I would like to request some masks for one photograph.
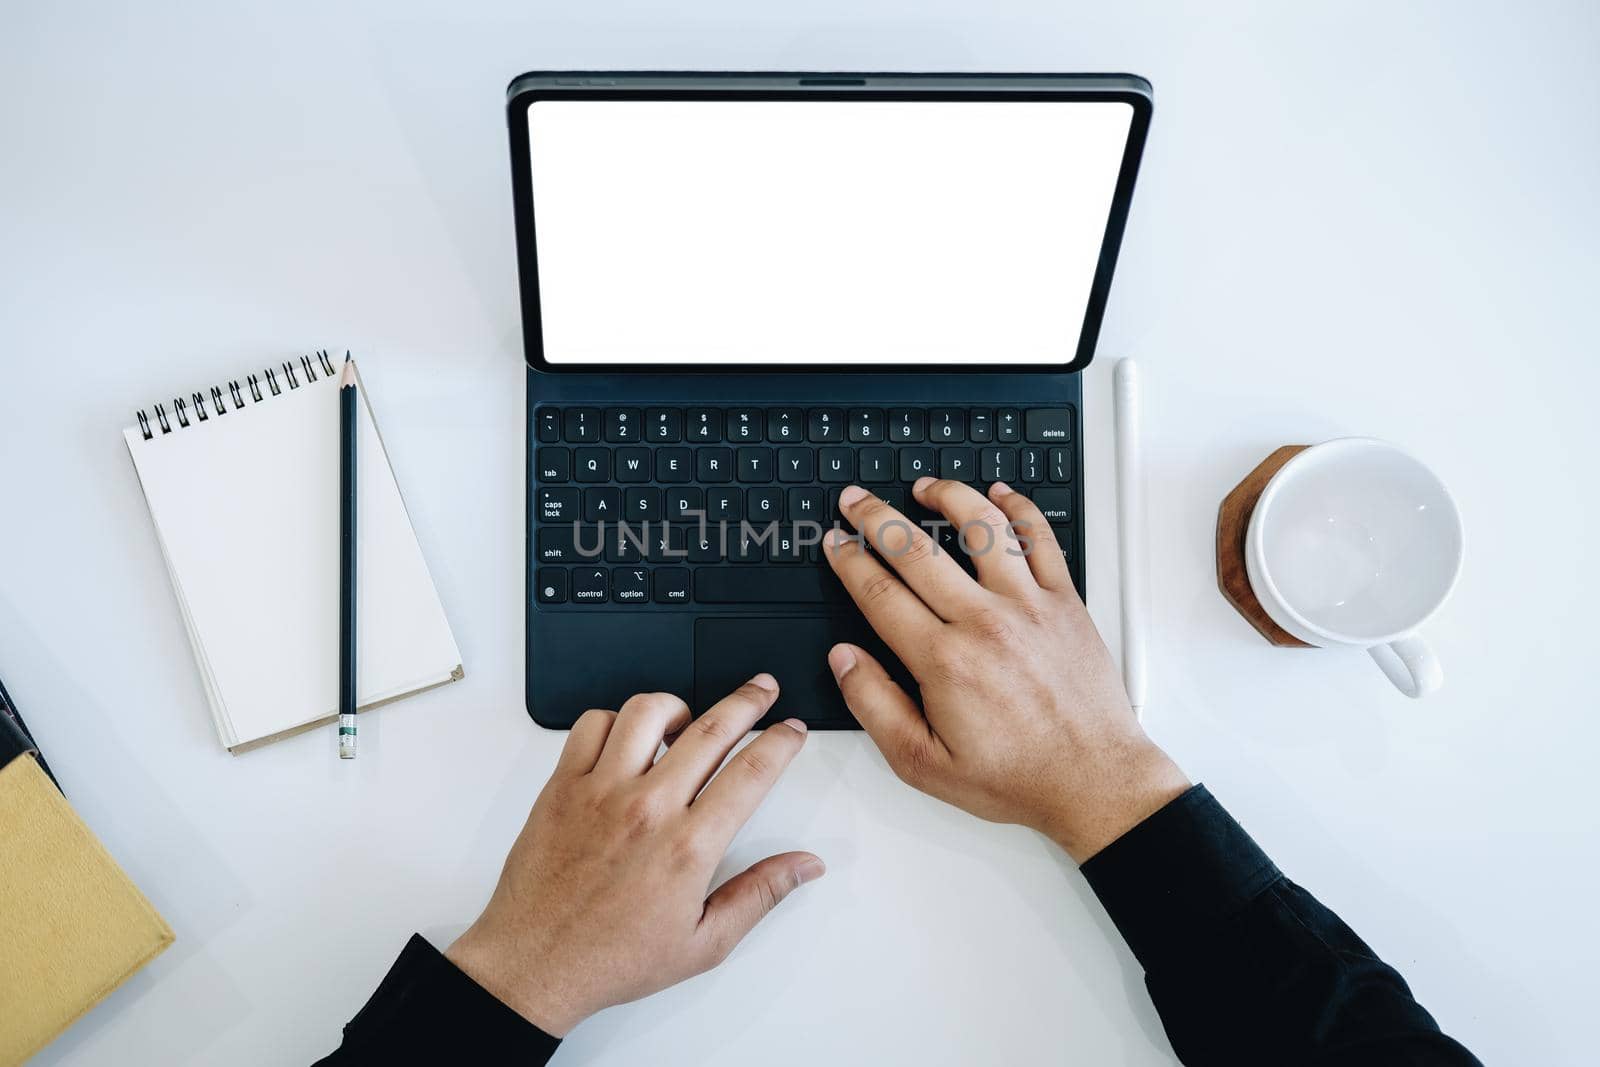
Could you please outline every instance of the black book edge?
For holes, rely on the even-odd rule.
[[[7,765],[15,758],[30,752],[38,761],[41,767],[59,789],[59,784],[32,738],[2,682],[0,682],[0,725],[0,767]]]

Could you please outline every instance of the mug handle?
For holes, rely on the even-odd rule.
[[[1421,698],[1439,689],[1443,680],[1441,665],[1426,641],[1418,635],[1411,635],[1388,644],[1372,646],[1368,652],[1385,674],[1402,693],[1412,698]]]

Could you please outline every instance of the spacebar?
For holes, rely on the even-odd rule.
[[[694,585],[695,600],[702,603],[732,604],[755,603],[825,603],[844,598],[843,588],[835,577],[822,566],[798,564],[784,567],[701,567],[695,572]]]

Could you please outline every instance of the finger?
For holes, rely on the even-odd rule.
[[[616,715],[612,710],[591,709],[584,712],[572,726],[552,776],[569,776],[574,777],[586,774],[593,769],[604,748]]]
[[[878,554],[937,615],[946,620],[958,617],[981,602],[982,590],[948,553],[940,549],[932,537],[893,507],[861,487],[852,485],[842,492],[839,503],[845,516],[876,550]]]
[[[789,719],[767,729],[733,756],[714,776],[691,806],[691,817],[704,826],[719,855],[760,805],[805,743],[807,728],[801,720]]]
[[[595,767],[596,773],[621,778],[638,776],[649,770],[664,739],[668,734],[680,729],[689,721],[690,711],[686,703],[672,694],[655,692],[634,695],[625,702],[618,712],[608,739]]]
[[[897,775],[915,788],[923,788],[931,775],[948,763],[949,751],[908,695],[887,673],[874,657],[858,646],[842,643],[829,650],[828,661],[847,705]]]
[[[1011,522],[1019,539],[1025,540],[1026,561],[1035,579],[1041,587],[1054,590],[1072,587],[1071,577],[1061,551],[1060,546],[1048,522],[1035,504],[1023,495],[1016,492],[1003,482],[996,482],[990,487],[989,497]]]
[[[824,537],[824,551],[829,564],[873,629],[905,663],[914,664],[943,621],[894,574],[868,553],[861,539],[836,529]]]
[[[707,898],[698,932],[707,969],[723,961],[743,938],[793,890],[825,873],[825,866],[819,858],[807,852],[789,852],[764,859],[724,883]]]
[[[1006,594],[1019,594],[1036,589],[1038,585],[1012,531],[1008,517],[999,507],[967,484],[924,476],[913,484],[912,493],[919,503],[940,513],[951,522],[958,534],[961,547],[973,560],[979,580],[984,587]]]
[[[676,790],[685,804],[697,795],[735,745],[770,708],[778,697],[778,684],[770,674],[760,673],[718,702],[688,725],[677,740],[659,760],[652,774],[661,775],[663,782]]]

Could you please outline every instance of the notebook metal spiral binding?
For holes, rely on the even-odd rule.
[[[246,407],[245,387],[249,392],[250,403],[262,402],[267,395],[276,396],[284,393],[279,374],[291,390],[324,377],[334,377],[336,368],[328,352],[321,349],[314,354],[298,356],[299,370],[292,359],[281,364],[281,371],[268,367],[260,374],[248,374],[243,387],[238,379],[228,381],[226,388],[214,385],[202,391],[192,391],[187,399],[181,396],[173,397],[170,417],[165,403],[155,403],[152,408],[155,418],[154,426],[149,413],[143,409],[136,410],[138,427],[144,440],[171,433],[177,428],[186,428],[196,422],[209,421],[213,414],[219,417]],[[261,388],[264,375],[267,387],[265,391]]]

